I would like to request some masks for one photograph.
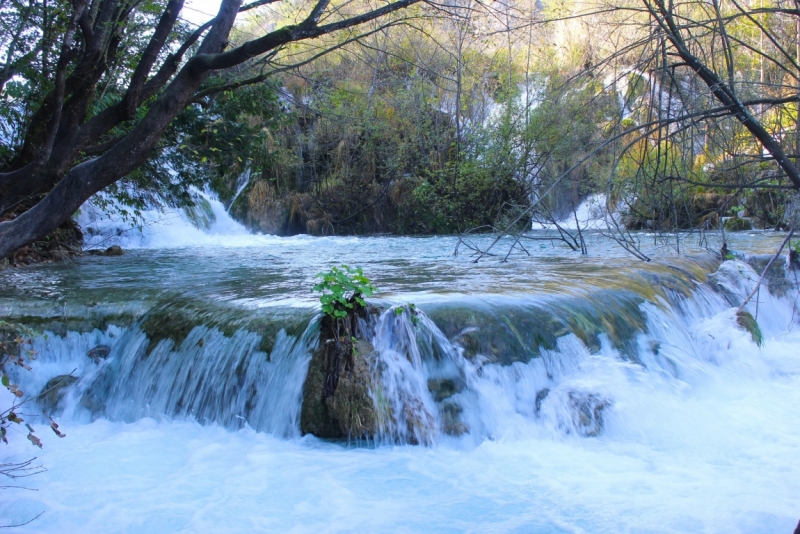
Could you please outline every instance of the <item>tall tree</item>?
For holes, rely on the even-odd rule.
[[[0,215],[17,215],[12,219],[0,223],[0,257],[6,257],[18,248],[44,236],[66,221],[88,198],[137,169],[152,154],[175,117],[188,106],[214,94],[260,80],[256,78],[216,84],[209,83],[214,73],[240,67],[268,54],[277,54],[284,45],[354,28],[369,21],[387,17],[422,0],[397,0],[375,7],[368,3],[354,13],[353,3],[336,4],[328,0],[317,0],[297,24],[288,24],[229,49],[229,36],[238,14],[278,0],[259,0],[243,6],[241,0],[222,0],[218,15],[192,32],[181,31],[179,17],[185,0],[168,0],[164,3],[142,3],[131,0],[75,0],[69,7],[31,4],[40,15],[34,18],[20,2],[8,8],[26,29],[6,38],[5,84],[13,82],[13,73],[38,65],[44,79],[38,94],[27,95],[32,112],[19,149],[8,159],[0,173]],[[121,78],[125,80],[116,98],[107,99],[101,87]],[[152,26],[145,25],[148,16],[154,20]],[[53,47],[58,57],[47,57]]]

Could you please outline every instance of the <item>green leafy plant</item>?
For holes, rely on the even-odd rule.
[[[376,290],[368,278],[364,276],[362,268],[353,268],[343,264],[339,267],[334,267],[326,273],[317,273],[317,277],[323,280],[312,288],[314,292],[321,292],[320,300],[323,312],[336,321],[347,316],[348,312],[354,309],[354,303],[366,306],[364,298],[372,295]]]
[[[394,310],[395,315],[398,316],[402,315],[408,310],[413,325],[417,326],[419,322],[418,311],[414,303],[410,303],[405,306],[397,306]]]
[[[730,213],[734,215],[735,216],[737,216],[739,212],[743,211],[746,208],[742,205],[735,205],[737,206],[732,206],[730,209]]]

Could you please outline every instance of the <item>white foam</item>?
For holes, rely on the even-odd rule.
[[[0,514],[6,524],[22,523],[44,510],[45,514],[19,532],[429,532],[791,532],[800,517],[796,496],[800,494],[800,429],[796,412],[800,402],[800,330],[791,312],[798,293],[794,290],[779,299],[763,291],[759,320],[766,338],[761,348],[736,325],[735,309],[705,286],[683,305],[671,309],[666,303],[643,303],[648,325],[638,338],[641,363],[624,358],[602,334],[599,351],[592,354],[574,334],[560,337],[557,348],[527,362],[503,366],[465,360],[453,349],[434,364],[414,355],[407,365],[396,365],[399,374],[447,372],[446,365],[459,365],[469,387],[461,399],[471,434],[460,438],[442,436],[433,447],[381,445],[375,448],[354,448],[306,437],[279,438],[286,433],[264,434],[248,428],[236,431],[179,419],[140,419],[134,422],[61,420],[67,438],[60,439],[40,429],[46,448],[34,450],[21,433],[13,433],[3,461],[18,461],[37,454],[49,471],[21,482],[39,491],[7,490]],[[56,339],[42,346],[42,373],[64,373],[70,366],[68,351],[84,351],[93,343],[112,342],[110,334],[68,335],[63,350]],[[611,402],[604,412],[604,430],[598,437],[582,437],[574,416],[574,395],[595,395]],[[745,296],[754,285],[752,269],[740,262],[725,262],[717,279],[727,278],[732,292]],[[382,338],[396,354],[411,334],[410,315],[388,312],[401,329]],[[535,410],[537,391],[551,387],[539,414]],[[420,391],[419,376],[413,376],[408,391]],[[435,328],[422,316],[419,331]],[[191,338],[185,345],[200,346]]]
[[[577,230],[579,225],[581,230],[606,230],[608,227],[607,217],[614,217],[619,224],[620,217],[618,213],[607,214],[607,202],[605,194],[598,193],[590,195],[576,208],[575,213],[568,213],[563,219],[556,221],[560,227],[570,230]],[[551,223],[533,220],[532,225],[532,229],[537,230],[548,230],[556,227]]]
[[[246,229],[228,214],[223,204],[212,195],[197,193],[211,206],[212,220],[208,228],[197,228],[191,221],[184,210],[175,208],[151,209],[143,211],[137,225],[133,226],[116,211],[111,214],[106,213],[90,200],[82,206],[77,220],[83,229],[85,236],[84,244],[86,248],[104,248],[114,245],[120,245],[123,249],[134,248],[170,248],[209,245],[234,246],[246,246],[253,242],[252,237]]]

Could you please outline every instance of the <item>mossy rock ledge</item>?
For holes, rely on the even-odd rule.
[[[757,322],[751,313],[744,311],[739,311],[736,315],[737,323],[739,327],[750,334],[754,342],[759,346],[761,346],[763,342],[763,335]]]
[[[312,355],[303,389],[303,400],[301,409],[300,424],[302,433],[330,439],[344,438],[357,439],[376,437],[379,419],[372,396],[376,379],[372,370],[372,363],[376,357],[374,348],[370,342],[362,339],[355,342],[341,337],[337,344],[330,320],[326,317],[322,321],[319,347]]]
[[[46,413],[51,414],[55,412],[60,408],[60,404],[66,394],[66,390],[78,381],[78,377],[71,375],[60,375],[49,380],[36,398],[37,402]]]

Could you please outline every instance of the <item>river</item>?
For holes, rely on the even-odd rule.
[[[0,271],[0,311],[4,317],[33,323],[42,333],[33,344],[38,356],[31,372],[15,374],[25,392],[39,392],[51,378],[71,373],[79,379],[66,390],[55,415],[67,437],[55,437],[29,405],[25,419],[37,429],[45,447],[35,450],[20,431],[13,433],[0,452],[5,463],[34,457],[47,471],[13,483],[31,489],[3,489],[1,524],[18,524],[44,513],[17,532],[655,532],[792,532],[800,516],[800,341],[796,273],[784,265],[746,309],[756,316],[765,340],[760,347],[736,322],[735,307],[758,280],[759,255],[774,251],[784,236],[755,232],[730,237],[738,259],[722,263],[697,244],[697,235],[684,240],[682,253],[646,234],[638,236],[653,262],[640,262],[597,233],[589,234],[589,256],[580,256],[558,242],[530,241],[504,263],[491,256],[476,264],[466,249],[455,255],[456,238],[252,236],[226,221],[204,233],[173,222],[162,240],[152,228],[146,239],[127,238],[123,257],[83,257],[63,263]],[[401,430],[389,428],[374,440],[322,440],[300,432],[299,417],[305,371],[317,338],[318,297],[311,292],[316,273],[342,263],[361,267],[380,290],[369,302],[387,311],[373,341],[381,353],[383,384],[402,413],[412,400],[430,414],[428,445],[418,445]],[[413,302],[422,313],[414,326],[391,308]],[[397,357],[403,343],[413,345],[420,361]],[[86,357],[98,345],[111,349],[106,359]]]

